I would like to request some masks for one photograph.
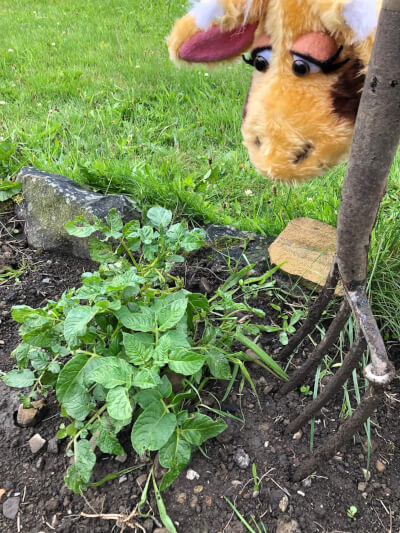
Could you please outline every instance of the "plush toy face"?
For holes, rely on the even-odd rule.
[[[242,129],[244,143],[257,170],[266,177],[290,181],[301,181],[324,174],[327,170],[345,159],[349,149],[364,80],[363,70],[367,66],[373,43],[373,31],[376,24],[378,7],[376,0],[204,0],[196,3],[188,14],[177,22],[169,39],[170,54],[173,60],[209,64],[236,58],[248,50],[248,55],[244,58],[253,70],[251,85],[244,107]]]

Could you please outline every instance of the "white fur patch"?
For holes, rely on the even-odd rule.
[[[350,0],[343,8],[343,16],[347,25],[354,31],[356,37],[356,41],[364,41],[372,32],[377,24],[377,0]]]
[[[223,8],[219,4],[218,0],[201,0],[193,3],[193,8],[188,12],[194,17],[196,24],[200,29],[204,30],[208,29],[213,21],[218,17],[223,16],[224,12]]]

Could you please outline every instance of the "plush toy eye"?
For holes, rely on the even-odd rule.
[[[293,59],[294,59],[292,67],[293,71],[296,76],[301,77],[305,76],[311,73],[316,73],[321,71],[320,67],[312,62],[304,58],[297,56],[293,53]]]
[[[272,54],[272,50],[269,46],[265,48],[257,48],[253,50],[249,59],[247,59],[243,54],[243,60],[248,64],[256,68],[257,71],[264,72],[268,70]]]
[[[295,75],[299,77],[307,75],[310,71],[310,68],[306,61],[302,60],[295,60],[292,67],[295,74]]]
[[[258,52],[254,59],[254,66],[258,71],[263,72],[267,71],[269,67],[272,51],[272,50],[268,48]]]

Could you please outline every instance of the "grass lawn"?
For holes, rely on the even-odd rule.
[[[92,2],[53,0],[0,0],[0,179],[13,175],[23,165],[32,165],[44,170],[63,174],[103,191],[129,193],[142,205],[161,204],[197,222],[231,223],[239,227],[270,235],[277,235],[291,218],[306,215],[335,225],[344,166],[335,169],[323,178],[295,188],[266,181],[255,172],[241,143],[240,125],[242,108],[251,73],[244,63],[210,71],[203,68],[178,70],[169,62],[165,39],[175,19],[185,11],[184,3],[167,0],[99,0]],[[399,206],[400,160],[398,155],[391,173],[389,187],[372,241],[373,296],[375,312],[386,320],[388,334],[400,336],[400,210]]]

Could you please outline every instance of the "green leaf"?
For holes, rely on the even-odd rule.
[[[143,244],[150,244],[153,242],[153,238],[154,232],[152,227],[148,226],[144,226],[138,230],[138,234]]]
[[[129,237],[134,237],[137,235],[137,231],[140,227],[140,222],[137,220],[130,220],[123,228],[123,233],[124,237],[131,238]]]
[[[12,182],[5,180],[0,180],[0,202],[2,202],[7,200],[21,191],[22,184],[19,182]]]
[[[166,233],[166,236],[173,241],[177,241],[184,237],[186,231],[185,226],[181,223],[177,223],[170,226]]]
[[[157,401],[150,404],[138,417],[132,429],[131,438],[132,445],[136,452],[141,456],[147,450],[155,451],[163,447],[170,437],[176,426],[176,417],[173,413],[169,413],[162,402]]]
[[[32,386],[35,380],[35,376],[33,372],[27,368],[23,370],[13,370],[3,376],[2,379],[8,386],[18,388],[23,388]]]
[[[150,309],[146,307],[141,308],[140,312],[136,312],[132,313],[127,307],[123,306],[120,310],[114,312],[115,316],[120,320],[125,327],[131,330],[135,331],[146,332],[150,332],[154,330],[155,326],[155,317],[154,312]]]
[[[50,358],[48,353],[47,353],[42,350],[32,350],[29,357],[30,357],[31,362],[34,369],[40,371],[40,370],[44,370],[48,364]]]
[[[53,344],[57,343],[58,337],[58,332],[56,328],[54,328],[54,322],[51,320],[47,320],[46,322],[38,327],[31,329],[26,333],[21,333],[24,341],[32,346],[47,348],[51,347]],[[21,329],[27,324],[27,323],[23,325]]]
[[[177,533],[175,526],[171,519],[167,513],[166,508],[160,493],[155,479],[154,472],[152,474],[153,487],[155,495],[158,510],[160,518],[163,524],[170,533]]]
[[[171,370],[177,373],[185,375],[192,375],[202,368],[205,361],[205,357],[199,353],[193,352],[183,349],[177,349],[170,353],[168,365]]]
[[[64,479],[67,488],[74,492],[76,494],[80,494],[86,487],[87,483],[83,480],[80,472],[76,466],[72,464],[68,469]]]
[[[241,269],[241,270],[230,275],[221,288],[222,292],[226,292],[227,291],[231,288],[237,285],[241,279],[245,278],[252,269],[254,265],[246,265],[246,266]]]
[[[157,228],[161,227],[164,228],[168,227],[172,219],[172,212],[161,207],[153,207],[148,210],[147,215],[149,219]]]
[[[164,475],[160,488],[160,490],[165,490],[178,477],[180,472],[189,464],[191,458],[192,446],[186,441],[180,438],[177,431],[175,431],[169,440],[159,453],[159,460],[161,465],[170,469],[168,473]]]
[[[89,481],[94,466],[96,462],[96,457],[91,444],[88,440],[79,440],[75,445],[75,465],[78,469],[81,474],[83,479],[87,482]]]
[[[181,438],[176,430],[167,442],[159,452],[159,461],[162,466],[166,468],[171,468],[178,467],[182,469],[190,462],[192,447],[189,443]]]
[[[109,389],[120,386],[130,386],[131,384],[134,371],[133,367],[123,359],[116,357],[110,356],[108,357],[100,357],[92,359],[85,372],[85,382],[88,384],[95,382],[103,386],[104,388]]]
[[[164,491],[178,478],[181,471],[182,470],[177,467],[175,467],[168,470],[168,471],[163,477],[159,488],[160,492]]]
[[[159,325],[159,331],[165,331],[171,329],[177,325],[184,315],[188,304],[188,300],[184,296],[167,303],[157,310],[156,315],[157,321]]]
[[[154,371],[147,368],[144,368],[138,372],[134,377],[132,385],[139,388],[143,389],[147,389],[152,388],[160,384],[161,380],[158,374]]]
[[[116,455],[124,455],[124,450],[113,431],[111,424],[103,417],[100,421],[94,424],[91,429],[94,441],[102,452],[104,453]]]
[[[88,324],[94,317],[98,311],[98,309],[87,306],[79,306],[69,311],[66,317],[64,324],[64,335],[66,340],[69,345],[73,345],[77,343],[78,338],[82,336],[86,333]]]
[[[143,244],[142,248],[142,252],[144,257],[148,262],[153,261],[153,260],[155,256],[158,251],[158,245],[154,244]]]
[[[144,409],[150,405],[152,403],[157,401],[161,401],[162,397],[163,397],[161,393],[158,389],[144,389],[146,390],[142,390],[135,394],[134,399],[139,403],[140,407]]]
[[[83,384],[84,371],[89,359],[85,354],[78,354],[68,361],[61,371],[58,377],[56,390],[57,398],[61,404],[68,399],[69,395],[75,384]]]
[[[193,417],[185,420],[182,425],[182,436],[186,441],[195,446],[199,446],[207,440],[216,436],[226,429],[228,427],[222,419],[216,419],[215,421],[206,415],[196,413]]]
[[[13,320],[19,323],[23,323],[28,317],[31,317],[37,315],[39,311],[28,306],[24,305],[16,305],[12,307],[12,316]]]
[[[112,389],[108,392],[106,401],[108,414],[117,420],[124,420],[132,416],[133,411],[132,406],[130,402],[128,391],[126,388],[118,386]]]
[[[112,231],[117,232],[121,231],[123,227],[123,222],[114,207],[109,212],[106,218],[106,221]]]
[[[72,221],[68,221],[64,226],[68,234],[78,237],[83,238],[88,237],[96,231],[96,227],[91,224],[82,216],[78,216]]]
[[[181,244],[183,249],[188,252],[200,249],[204,241],[204,237],[205,233],[203,230],[198,229],[194,229],[186,234]]]
[[[231,379],[231,372],[230,365],[228,359],[219,351],[214,349],[207,352],[207,363],[211,373],[215,378],[220,379]]]
[[[161,378],[161,382],[158,388],[163,398],[168,398],[172,393],[172,387],[171,383],[166,375],[165,375]]]
[[[94,406],[94,404],[91,397],[84,386],[80,383],[75,382],[68,390],[68,396],[64,398],[62,404],[69,416],[77,420],[82,421],[86,418]]]
[[[289,377],[283,369],[261,348],[258,345],[242,334],[240,330],[237,330],[235,335],[238,340],[243,344],[252,350],[269,368],[272,373],[288,382]]]
[[[286,332],[284,331],[282,331],[279,336],[280,343],[283,345],[287,345],[288,343],[288,336]]]
[[[111,245],[105,242],[100,241],[92,238],[89,242],[89,248],[91,259],[96,262],[101,263],[113,263],[119,260],[119,257],[114,253]]]
[[[163,335],[159,340],[159,341],[153,353],[153,359],[161,366],[168,363],[168,355],[170,350],[171,344],[169,337]]]
[[[163,334],[162,338],[168,338],[170,346],[174,346],[174,348],[191,348],[191,344],[189,340],[188,336],[184,331],[178,330],[170,330]]]
[[[142,342],[141,341],[137,334],[130,334],[123,331],[123,339],[122,344],[124,345],[126,354],[128,359],[131,363],[139,365],[144,363],[148,361],[151,357],[152,349],[149,345]],[[150,335],[151,342],[153,339]]]

